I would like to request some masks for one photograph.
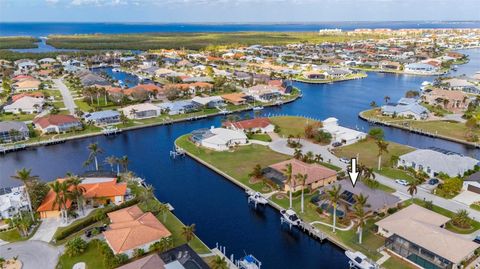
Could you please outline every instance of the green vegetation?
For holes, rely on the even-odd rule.
[[[352,158],[357,156],[358,153],[359,158],[358,162],[368,167],[377,167],[378,159],[378,152],[376,142],[376,140],[368,138],[353,144],[333,149],[333,153],[338,157]],[[388,142],[389,144],[388,149],[388,153],[384,153],[382,157],[382,167],[391,167],[391,161],[392,156],[400,156],[404,154],[408,153],[414,150],[413,148],[392,142]]]
[[[281,45],[304,42],[314,43],[331,42],[342,42],[356,40],[363,40],[372,38],[377,39],[384,37],[380,35],[349,35],[345,34],[339,35],[320,35],[316,32],[304,32],[300,33],[292,32],[233,32],[231,33],[164,33],[142,34],[123,34],[109,35],[101,34],[79,35],[51,35],[47,41],[48,44],[58,48],[98,50],[111,49],[136,49],[141,50],[164,49],[179,49],[183,48],[196,50],[197,49],[214,49],[219,46],[231,47],[238,46],[247,46],[255,44],[270,45]]]
[[[249,134],[247,135],[249,139],[253,140],[257,140],[267,142],[271,142],[272,140],[268,134],[254,133],[256,134]]]
[[[392,254],[390,258],[384,263],[381,266],[387,269],[414,269],[419,268],[403,260]]]
[[[471,208],[475,210],[480,211],[480,202],[476,202],[478,203],[471,204],[470,207]]]
[[[183,227],[186,227],[174,214],[168,211],[165,218],[160,214],[157,215],[157,217],[167,228],[172,234],[173,242],[173,246],[179,246],[187,243],[186,237],[182,234],[183,230]],[[199,254],[203,254],[210,253],[210,250],[195,234],[194,237],[188,242],[189,246]]]
[[[297,137],[297,136],[304,137],[305,135],[305,129],[309,124],[318,123],[318,121],[316,121],[302,117],[290,116],[283,116],[279,117],[272,117],[268,119],[279,129],[278,135],[286,137],[292,136]]]
[[[241,146],[235,149],[234,153],[228,151],[224,152],[218,152],[204,148],[198,147],[189,140],[189,135],[184,135],[176,140],[176,145],[206,162],[236,179],[242,183],[258,191],[262,191],[264,185],[260,182],[251,185],[249,175],[253,168],[258,164],[263,167],[289,159],[290,157],[273,151],[265,146],[254,144],[246,146]]]
[[[17,36],[15,37],[0,37],[0,49],[22,49],[35,48],[38,46],[34,43],[38,41],[36,38],[30,37],[25,37]]]
[[[4,241],[11,242],[26,240],[23,238],[22,237],[17,229],[11,229],[11,230],[0,232],[0,239]]]
[[[104,263],[104,256],[100,250],[99,252],[99,248],[98,244],[94,241],[87,244],[86,248],[82,254],[75,256],[71,257],[65,254],[59,258],[59,263],[57,268],[68,269],[73,268],[74,265],[79,262],[85,262],[87,268],[103,269],[107,268]]]

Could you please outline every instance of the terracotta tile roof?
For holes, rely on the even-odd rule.
[[[34,119],[33,123],[40,126],[40,127],[45,128],[51,125],[62,125],[68,123],[80,122],[79,121],[79,120],[73,116],[69,115],[63,115],[60,114],[56,115],[49,115]]]
[[[14,102],[26,96],[28,96],[36,98],[44,98],[44,94],[40,92],[35,92],[31,93],[24,93],[16,94],[12,96],[12,101]]]
[[[325,167],[318,164],[308,164],[296,159],[291,159],[278,163],[268,166],[278,171],[283,173],[282,170],[285,169],[287,164],[292,164],[292,177],[297,174],[307,174],[308,177],[305,183],[307,185],[315,182],[321,180],[329,178],[336,175],[336,171]],[[295,181],[294,186],[298,185]]]
[[[246,95],[243,93],[228,93],[230,94],[225,94],[220,96],[227,101],[234,102],[241,102],[245,101],[245,99]]]
[[[158,254],[155,253],[150,255],[134,261],[117,268],[118,269],[165,269],[165,264]]]
[[[56,196],[56,194],[50,189],[41,204],[37,209],[37,212],[52,211],[59,210],[59,206],[58,204],[54,206],[53,207]],[[67,200],[66,205],[67,208],[70,208],[72,203],[72,201],[71,200]]]
[[[234,122],[226,122],[223,124],[227,127],[233,127],[237,129],[247,129],[264,128],[270,125],[271,123],[269,119],[267,118],[255,118],[253,119],[245,120]]]
[[[134,205],[134,206],[116,211],[114,215],[110,214],[109,217],[114,216],[114,218],[109,226],[110,229],[103,233],[108,243],[114,252],[116,254],[125,252],[159,240],[163,238],[171,236],[171,233],[151,212],[143,213],[138,206]],[[137,215],[142,212],[140,216]]]

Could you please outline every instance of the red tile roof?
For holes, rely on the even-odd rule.
[[[60,114],[56,115],[49,115],[34,119],[33,123],[40,126],[40,127],[45,128],[52,125],[57,125],[55,126],[62,125],[67,123],[71,123],[80,122],[78,119],[73,116],[69,115],[63,115]]]
[[[315,182],[321,180],[329,178],[337,175],[336,171],[325,167],[318,164],[308,164],[296,159],[291,159],[278,163],[268,166],[280,172],[285,169],[287,164],[292,164],[292,177],[298,174],[307,174],[308,177],[305,183],[307,185]],[[296,186],[298,182],[294,182],[294,186]]]
[[[24,93],[16,94],[12,96],[12,101],[14,102],[26,96],[37,98],[44,98],[44,94],[40,92],[34,92],[32,93]]]
[[[226,122],[225,121],[224,126],[229,127],[233,127],[237,129],[243,129],[241,130],[249,129],[264,128],[270,125],[271,123],[269,119],[267,118],[254,118],[254,119],[238,121],[236,122]]]

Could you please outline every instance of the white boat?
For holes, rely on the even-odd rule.
[[[354,252],[348,250],[344,252],[346,253],[345,254],[350,260],[349,262],[350,268],[369,269],[375,269],[379,268],[377,264],[370,260],[362,253],[358,251]]]
[[[428,81],[423,81],[421,85],[424,86],[432,85],[432,83]]]
[[[261,265],[261,262],[257,260],[254,256],[250,254],[244,257],[238,261],[238,268],[241,269],[260,269]]]
[[[297,215],[292,209],[289,209],[285,210],[281,210],[280,212],[282,216],[281,218],[281,222],[284,223],[284,222],[290,225],[290,227],[295,226],[297,226],[301,224],[301,220]]]
[[[256,106],[254,107],[253,108],[254,111],[265,109],[264,108],[263,106]]]
[[[257,204],[264,205],[268,203],[268,200],[264,197],[258,192],[256,192],[254,193],[249,195],[248,200],[248,202],[253,202],[255,205],[256,208]]]
[[[120,70],[116,68],[114,68],[113,67],[112,72],[120,72]]]

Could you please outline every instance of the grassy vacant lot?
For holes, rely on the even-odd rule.
[[[233,152],[220,152],[198,147],[189,140],[187,134],[177,139],[176,144],[180,147],[210,164],[241,182],[258,191],[262,190],[262,184],[250,184],[248,174],[252,172],[253,168],[256,164],[260,164],[263,167],[279,162],[290,159],[292,157],[272,151],[268,147],[254,144],[246,146],[241,146]]]
[[[372,168],[376,168],[378,164],[378,148],[376,144],[374,139],[366,138],[368,139],[363,140],[351,145],[339,147],[334,149],[333,152],[336,156],[350,158],[355,157],[359,154],[359,160],[358,162]],[[413,148],[392,142],[389,142],[388,151],[390,151],[382,156],[382,167],[389,167],[391,164],[390,160],[393,155],[399,156],[410,152],[414,150]]]
[[[0,37],[0,49],[17,49],[34,48],[38,46],[34,43],[38,41],[36,38],[30,37],[24,37],[18,36],[20,37]]]
[[[316,122],[310,119],[307,119],[303,117],[289,116],[282,116],[278,117],[273,117],[269,118],[272,123],[280,128],[280,130],[279,135],[282,136],[287,137],[290,135],[304,137],[304,128],[309,124]]]
[[[57,48],[80,49],[137,49],[141,50],[158,49],[202,49],[211,46],[247,46],[255,44],[272,45],[280,45],[303,42],[317,43],[328,42],[341,42],[355,40],[362,40],[372,38],[383,38],[379,35],[359,35],[349,36],[345,34],[341,35],[322,36],[315,32],[304,32],[300,33],[290,32],[237,32],[233,33],[165,33],[143,34],[127,34],[107,35],[103,34],[77,35],[50,35],[47,43]]]

